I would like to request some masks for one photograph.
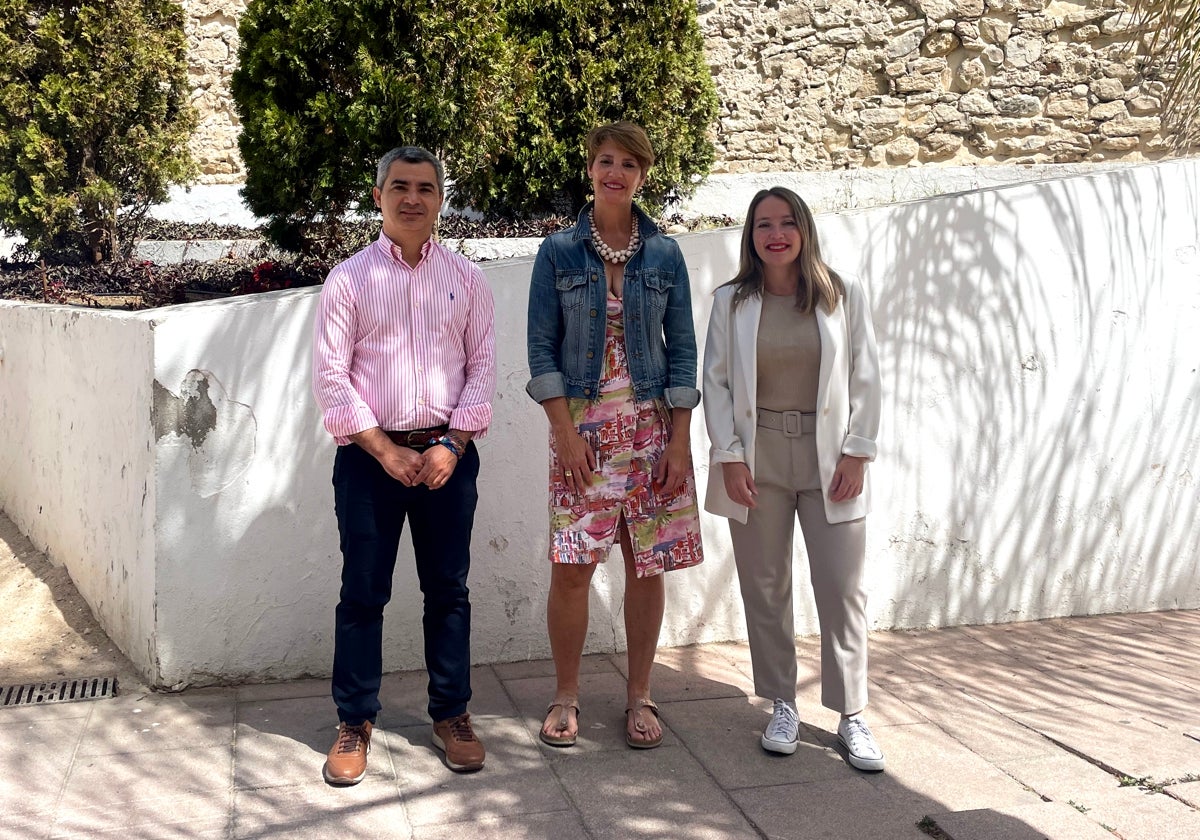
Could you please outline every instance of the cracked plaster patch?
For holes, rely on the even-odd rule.
[[[193,490],[203,498],[215,495],[227,487],[247,469],[254,454],[257,425],[251,407],[229,399],[224,388],[211,372],[193,369],[182,380],[177,396],[158,381],[154,382],[153,421],[157,440],[166,444],[189,445],[188,462]]]

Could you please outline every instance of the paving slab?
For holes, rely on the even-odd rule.
[[[1196,701],[1200,691],[1200,682],[1194,687],[1167,674],[1151,671],[1132,665],[1099,669],[1083,669],[1062,672],[1061,676],[1099,701],[1123,709],[1162,726],[1175,729],[1185,729],[1192,726],[1200,727],[1200,708]]]
[[[232,774],[232,744],[218,747],[192,747],[175,750],[145,751],[132,756],[122,755],[79,756],[74,761],[59,803],[59,810],[77,811],[99,806],[116,805],[153,812],[162,803],[171,798],[197,793],[209,794],[217,801],[230,790]]]
[[[1093,704],[1098,700],[1079,684],[1063,677],[1061,672],[1042,671],[1032,667],[1015,657],[974,650],[956,649],[964,655],[936,663],[923,656],[918,663],[934,672],[943,680],[1000,712],[1009,713],[1042,709],[1052,709]]]
[[[1039,800],[1036,795],[933,724],[920,724],[906,726],[872,727],[887,760],[886,771],[879,773],[862,773],[860,777],[893,800],[921,803],[927,811],[952,811],[1025,804]]]
[[[388,745],[397,774],[397,781],[412,824],[418,826],[507,818],[523,815],[569,810],[570,806],[549,765],[535,745],[527,729],[519,719],[492,719],[476,729],[488,752],[482,771],[461,774],[448,770],[443,761],[443,753],[432,745],[430,726],[410,727],[389,734]]]
[[[234,704],[233,694],[223,697],[148,696],[143,699],[97,704],[94,708],[78,748],[79,756],[114,754],[224,745],[232,744],[234,724]]]
[[[328,678],[323,679],[302,679],[288,682],[266,683],[237,686],[234,690],[238,703],[249,703],[262,700],[276,700],[306,697],[324,697],[329,699],[330,708],[334,708],[331,696],[331,684]]]
[[[1175,784],[1167,785],[1164,789],[1165,793],[1189,805],[1190,807],[1200,809],[1200,779],[1193,779],[1186,781],[1181,781]]]
[[[534,677],[550,677],[555,675],[555,667],[552,659],[539,659],[493,665],[493,669],[499,678],[504,681]],[[617,667],[612,660],[612,654],[588,654],[581,658],[581,674],[606,673],[616,671]]]
[[[471,710],[490,755],[480,774],[454,775],[430,742],[423,671],[386,675],[367,780],[354,788],[325,786],[319,771],[337,730],[326,679],[234,688],[191,689],[174,695],[137,691],[112,700],[0,710],[0,809],[0,837],[241,838],[283,837],[518,838],[734,837],[781,838],[924,838],[916,824],[925,817],[950,840],[1020,840],[1029,831],[1058,840],[1120,836],[1124,840],[1200,837],[1200,716],[1194,712],[1200,689],[1200,610],[1145,616],[1066,619],[1001,627],[872,634],[870,722],[889,760],[886,772],[866,775],[848,766],[836,740],[836,714],[820,706],[819,644],[814,637],[797,639],[802,743],[790,758],[765,753],[758,744],[771,702],[754,696],[746,644],[710,644],[659,651],[654,694],[662,708],[666,745],[654,751],[632,751],[624,743],[624,654],[598,654],[584,658],[580,742],[574,749],[553,749],[536,740],[546,705],[554,693],[553,662],[541,660],[476,668]],[[856,807],[843,807],[849,790]]]
[[[1052,754],[997,763],[998,768],[1045,799],[1085,807],[1091,807],[1097,804],[1106,792],[1117,789],[1119,783],[1117,777],[1083,758],[1072,753],[1061,750]]]
[[[842,778],[804,783],[740,789],[732,792],[733,799],[757,829],[772,840],[811,840],[815,838],[867,840],[930,840],[917,826],[923,810],[920,803],[896,801],[860,778]]]
[[[462,840],[466,838],[473,840],[564,840],[568,838],[586,838],[587,834],[582,822],[573,811],[526,815],[518,819],[491,819],[470,822],[417,826],[413,830],[413,840]]]
[[[789,756],[764,751],[760,743],[762,732],[770,719],[771,707],[766,701],[742,697],[671,704],[665,710],[673,731],[691,754],[710,772],[717,783],[727,790],[749,787],[766,786],[833,778],[848,778],[856,772],[846,766],[839,756],[816,739],[807,728],[801,727],[797,752]]]
[[[628,751],[625,741],[625,728],[626,680],[622,674],[614,671],[580,675],[580,700],[579,737],[576,745],[565,750],[539,744],[543,750],[564,755],[568,758],[603,750]],[[553,697],[556,685],[554,677],[536,677],[506,681],[505,685],[533,738],[537,739],[545,718],[547,705]],[[674,743],[674,736],[670,730],[669,719],[663,716],[664,743]]]
[[[1171,730],[1145,720],[1136,714],[1104,703],[1083,707],[1016,714],[1015,718],[1074,752],[1117,774],[1137,778],[1148,777],[1158,782],[1200,773],[1200,743],[1186,736],[1182,730]]]
[[[322,783],[235,791],[231,836],[235,838],[286,838],[324,840],[335,837],[352,838],[406,838],[412,836],[405,805],[394,785],[380,781],[367,780],[357,786],[336,788]]]
[[[657,703],[686,700],[744,696],[753,692],[753,681],[749,671],[741,668],[737,662],[726,657],[719,646],[704,647],[690,646],[660,650],[655,659],[651,674],[652,697]],[[623,657],[614,657],[614,662],[622,674],[627,674],[627,667]]]
[[[252,789],[276,786],[302,785],[320,781],[325,757],[337,736],[337,719],[327,698],[300,697],[286,700],[257,701],[238,705],[233,783],[237,788]],[[388,752],[377,744],[381,731],[378,727],[372,737],[372,746],[368,764],[368,779],[395,779]]]
[[[6,723],[0,733],[0,818],[10,822],[27,816],[35,822],[48,815],[52,817],[69,774],[74,752],[86,726],[87,716],[60,719],[52,724],[43,719],[17,719],[9,723],[8,712],[21,709],[0,710],[0,723]],[[51,820],[46,819],[47,830]]]
[[[599,840],[627,840],[631,838],[655,838],[689,840],[759,840],[760,836],[726,794],[714,782],[703,766],[681,747],[665,745],[653,750],[606,751],[593,754],[585,761],[555,761],[554,768],[570,800],[580,814],[589,837]]]
[[[53,803],[49,803],[49,813],[16,813],[8,811],[0,812],[0,840],[44,840],[48,837],[53,825]]]
[[[922,684],[907,684],[900,686],[887,686],[886,691],[895,694],[954,739],[985,760],[994,763],[1020,758],[1051,754],[1061,749],[1039,733],[1003,714],[957,691],[946,692],[944,687]]]
[[[1160,792],[1149,791],[1136,787],[1123,787],[1107,791],[1088,812],[1087,816],[1125,840],[1181,840],[1200,837],[1200,812],[1190,806]]]
[[[1113,840],[1113,835],[1077,809],[1064,803],[1050,802],[1040,802],[997,810],[989,808],[929,815],[929,823],[951,840],[1069,840]]]

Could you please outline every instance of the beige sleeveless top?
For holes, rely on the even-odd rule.
[[[757,407],[773,411],[797,410],[808,413],[816,412],[821,351],[819,331],[815,313],[804,314],[797,309],[794,295],[781,296],[769,294],[764,290],[762,294],[762,309],[757,338]]]

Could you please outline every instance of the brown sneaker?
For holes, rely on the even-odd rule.
[[[453,770],[459,772],[477,771],[483,767],[485,756],[484,746],[476,737],[471,726],[469,712],[458,716],[435,722],[433,726],[433,744],[445,752],[445,763]]]
[[[337,739],[329,752],[323,770],[323,776],[326,782],[332,785],[344,786],[357,784],[365,777],[367,769],[367,756],[369,752],[372,725],[369,721],[359,725],[340,724]]]

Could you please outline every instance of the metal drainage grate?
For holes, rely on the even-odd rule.
[[[118,682],[116,677],[104,677],[54,681],[42,683],[8,686],[0,686],[0,708],[113,698],[117,695]]]

